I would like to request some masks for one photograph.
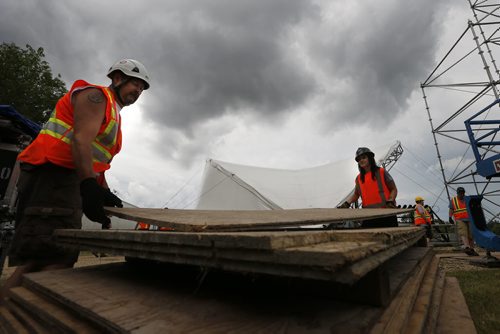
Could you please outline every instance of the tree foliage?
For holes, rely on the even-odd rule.
[[[0,104],[5,104],[13,106],[17,111],[34,121],[41,124],[47,120],[57,101],[61,97],[67,92],[66,87],[59,74],[54,78],[51,69],[45,58],[44,49],[40,47],[36,50],[27,44],[25,49],[20,48],[13,43],[2,43],[0,46]]]

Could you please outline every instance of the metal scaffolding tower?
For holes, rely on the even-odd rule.
[[[467,21],[465,29],[430,74],[421,84],[424,102],[432,133],[443,181],[444,190],[449,200],[455,193],[456,187],[463,186],[469,195],[476,194],[484,196],[483,207],[488,220],[498,219],[500,215],[500,179],[490,176],[486,178],[484,173],[478,173],[479,159],[485,159],[489,156],[500,154],[500,141],[494,138],[499,129],[500,111],[499,92],[500,74],[495,57],[500,51],[500,5],[498,0],[468,1],[473,17]],[[465,123],[473,120],[474,127],[469,126],[467,131]],[[486,144],[483,139],[489,136]]]

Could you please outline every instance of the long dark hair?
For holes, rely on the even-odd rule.
[[[378,167],[374,158],[374,155],[368,154],[368,160],[370,165],[370,169],[372,180],[375,180],[376,178],[375,174],[376,172],[379,168],[379,165]],[[366,173],[365,169],[361,167],[358,164],[358,168],[360,172],[360,178],[362,183],[364,183],[365,179],[365,175]]]

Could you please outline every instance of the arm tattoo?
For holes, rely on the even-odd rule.
[[[96,92],[92,92],[88,95],[88,99],[90,102],[98,104],[104,102],[104,94],[101,92],[103,91],[94,91]]]

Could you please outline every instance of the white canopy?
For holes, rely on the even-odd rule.
[[[199,201],[196,208],[208,210],[258,210],[279,209],[324,208],[333,207],[343,202],[352,192],[354,188],[354,180],[358,172],[353,158],[334,162],[321,166],[297,170],[276,169],[242,165],[210,159],[206,163],[202,188]],[[398,140],[395,144],[376,148],[370,148],[374,153],[378,163],[389,169],[402,152],[401,145]]]

